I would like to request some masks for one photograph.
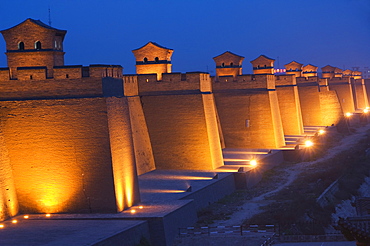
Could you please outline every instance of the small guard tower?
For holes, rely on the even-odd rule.
[[[256,74],[274,74],[274,61],[276,60],[266,57],[268,56],[262,55],[259,56],[259,57],[252,61],[251,62],[251,63],[253,67],[253,73]]]
[[[303,69],[302,73],[303,77],[313,77],[317,76],[317,72],[318,68],[319,67],[309,64],[305,66],[303,66],[302,71]]]
[[[28,18],[23,22],[15,26],[5,30],[0,31],[4,38],[6,43],[6,49],[7,61],[10,73],[10,77],[13,79],[17,79],[17,69],[27,67],[47,67],[47,77],[53,77],[53,66],[63,66],[64,64],[63,40],[67,31],[57,29],[45,24],[39,20]]]
[[[225,76],[233,76],[234,78],[239,75],[242,75],[242,62],[244,58],[243,56],[240,56],[233,53],[229,51],[227,51],[222,54],[213,58],[216,64],[216,77]]]
[[[322,76],[323,78],[327,78],[331,79],[331,78],[335,77],[335,73],[336,67],[335,67],[328,65],[326,66],[321,68],[322,72]]]
[[[295,61],[293,61],[285,65],[286,70],[286,74],[292,74],[296,76],[294,77],[302,77],[302,66],[304,65]]]
[[[136,49],[132,51],[136,59],[136,74],[157,74],[157,79],[162,81],[162,73],[171,73],[171,68],[172,66],[171,61],[171,57],[174,50],[159,45],[153,42],[149,42],[140,48]]]

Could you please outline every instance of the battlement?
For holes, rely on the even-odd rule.
[[[310,84],[315,85],[313,84],[318,85],[319,83],[320,78],[316,76],[312,76],[308,77],[297,77],[296,80],[298,86],[303,85],[308,85]]]
[[[346,84],[350,84],[351,78],[349,77],[333,77],[329,79],[328,78],[328,83],[329,85],[335,83]]]
[[[162,80],[157,80],[157,74],[145,74],[133,75],[138,77],[137,78],[139,90],[139,94],[145,93],[160,92],[190,91],[211,92],[211,82],[209,73],[197,72],[190,72],[188,73],[162,73]]]
[[[275,75],[275,85],[276,87],[281,86],[293,86],[297,84],[296,82],[296,78],[294,74],[288,74],[284,75]]]
[[[265,74],[247,74],[245,75],[240,75],[235,77],[231,76],[222,76],[213,79],[213,87],[214,91],[217,90],[240,89],[262,89],[275,90],[275,75]]]
[[[4,68],[0,68],[0,81],[11,80],[26,80],[65,79],[80,79],[85,77],[89,77],[100,78],[107,77],[122,78],[122,66],[118,65],[91,65],[89,66],[76,65],[72,66],[55,66],[53,69],[53,76],[48,78],[48,70],[46,66],[22,67],[16,67],[16,76],[11,76],[11,71],[8,67]]]
[[[107,77],[122,78],[122,66],[95,65],[91,65],[87,67],[79,66],[62,66],[54,68],[54,77],[47,77],[47,67],[17,67],[17,78],[12,80],[10,75],[11,71],[9,68],[0,68],[0,100],[16,100],[21,99],[44,98],[89,97],[102,96],[102,78]]]

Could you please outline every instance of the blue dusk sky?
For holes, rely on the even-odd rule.
[[[175,50],[172,57],[172,72],[182,72],[201,71],[215,73],[215,64],[212,58],[226,51],[230,51],[245,57],[243,64],[243,73],[252,73],[250,61],[262,54],[275,59],[275,68],[282,68],[286,64],[294,60],[304,64],[312,64],[319,67],[330,65],[345,69],[370,67],[370,0],[200,0],[57,0],[0,0],[0,31],[9,28],[31,18],[49,23],[49,6],[52,26],[59,29],[68,30],[64,43],[65,65],[113,64],[123,66],[125,75],[135,73],[135,59],[131,51],[151,41]],[[0,67],[6,67],[5,42],[0,37]]]

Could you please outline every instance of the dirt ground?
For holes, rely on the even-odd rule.
[[[290,185],[305,172],[310,171],[315,164],[323,162],[332,158],[346,150],[353,148],[361,139],[365,137],[370,129],[370,124],[360,128],[356,128],[352,134],[345,136],[341,136],[339,141],[334,140],[330,149],[325,152],[325,154],[315,160],[297,163],[285,163],[276,167],[270,175],[265,176],[261,183],[251,189],[237,192],[232,195],[227,197],[212,205],[199,213],[199,220],[197,226],[229,226],[240,225],[250,218],[264,211],[260,208],[266,208],[266,205],[274,206],[275,201],[273,195],[285,189],[289,189]],[[202,236],[178,238],[176,240],[175,245],[179,246],[190,245],[211,245],[215,246],[222,245],[261,245],[269,235],[256,235],[245,237],[237,236],[229,237]]]

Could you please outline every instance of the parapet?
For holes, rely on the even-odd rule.
[[[298,86],[304,86],[313,85],[318,86],[319,84],[319,79],[320,81],[319,77],[315,76],[311,76],[309,77],[300,77],[296,78],[296,82]]]
[[[297,84],[295,74],[288,74],[284,75],[275,75],[275,85],[276,87],[281,86],[281,87],[286,86],[293,86]]]
[[[221,76],[216,79],[213,79],[213,91],[219,90],[250,89],[271,90],[275,90],[275,75],[265,74],[249,74],[247,75],[240,75],[234,78],[233,76]]]
[[[328,83],[329,85],[333,83],[350,83],[350,79],[352,78],[348,77],[334,77],[329,79],[328,78]]]
[[[48,77],[47,74],[48,70],[46,66],[22,67],[17,67],[17,78],[11,77],[10,68],[0,68],[0,81],[15,80],[31,80],[60,79],[80,79],[86,77],[101,78],[108,77],[121,78],[123,68],[119,65],[91,65],[89,66],[75,65],[73,66],[55,66],[53,69],[53,77]]]
[[[42,66],[40,67],[19,67],[17,68],[17,72],[18,80],[45,80],[47,77],[47,68],[46,66]]]
[[[142,74],[136,75],[138,80],[139,94],[154,93],[154,92],[165,93],[181,93],[198,92],[211,92],[211,85],[210,74],[203,72],[190,72],[185,74],[181,73],[162,73],[162,80],[157,80],[157,74]]]
[[[103,96],[102,79],[106,77],[115,78],[122,80],[122,66],[91,65],[87,67],[79,66],[63,66],[55,67],[54,77],[47,77],[47,67],[17,67],[17,79],[11,79],[11,69],[7,68],[0,68],[0,98],[3,100],[21,100],[35,98],[41,99],[42,98],[89,97]]]

